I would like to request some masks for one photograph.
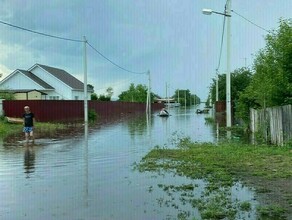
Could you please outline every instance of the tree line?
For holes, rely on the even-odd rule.
[[[278,28],[269,32],[265,37],[266,46],[258,51],[256,55],[251,68],[239,68],[231,72],[231,97],[234,108],[236,118],[244,119],[245,123],[249,121],[249,109],[253,108],[257,109],[262,108],[292,104],[292,19],[280,20]],[[226,74],[218,75],[219,94],[219,100],[226,100]],[[215,101],[216,93],[216,80],[213,78],[210,89],[210,98]]]
[[[128,90],[121,92],[121,93],[118,97],[118,101],[135,102],[137,102],[146,103],[147,97],[148,89],[145,85],[139,84],[135,86],[135,84],[131,83],[128,89]],[[199,97],[196,95],[191,93],[189,89],[181,90],[177,89],[173,95],[169,97],[165,97],[167,98],[171,98],[175,100],[177,102],[184,106],[184,105],[188,106],[198,104],[201,102]],[[110,101],[113,94],[113,90],[110,86],[106,91],[106,94],[96,95],[98,94],[94,93],[91,96],[91,100],[108,101]],[[160,96],[152,92],[150,92],[150,98],[151,102],[154,102],[156,98],[161,98]],[[90,85],[90,87],[93,91],[93,86]]]

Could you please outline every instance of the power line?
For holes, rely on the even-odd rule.
[[[32,30],[25,28],[15,25],[5,22],[1,21],[0,22],[1,23],[8,26],[16,28],[22,30],[36,34],[37,34],[53,38],[69,41],[78,42],[83,42],[85,41],[74,39],[61,37],[54,35],[44,33]]]
[[[272,32],[256,24],[243,16],[239,14],[233,10],[231,10],[231,11],[245,20],[257,27],[269,33],[270,33]]]
[[[220,49],[219,58],[218,65],[216,69],[216,74],[218,74],[221,62],[222,52],[223,46],[224,36],[225,30],[226,16],[224,16],[223,23],[222,31],[221,40]],[[226,13],[227,2],[226,0],[224,13]]]
[[[126,69],[123,67],[110,60],[110,59],[105,56],[90,44],[91,43],[86,42],[91,48],[101,56],[112,64],[121,69],[127,72],[135,74],[146,74],[149,72],[145,71],[147,72],[137,72]]]
[[[84,42],[83,40],[79,40],[70,38],[66,38],[58,36],[45,33],[36,31],[26,28],[22,27],[12,24],[5,22],[0,20],[0,23],[5,25],[19,29],[25,31],[36,34],[44,36],[58,39],[63,40],[71,41],[76,42]],[[131,71],[127,69],[126,69],[112,61],[108,58],[105,56],[90,44],[86,41],[87,44],[95,51],[101,56],[112,64],[125,71],[128,72],[136,74],[145,74],[149,72],[139,72]]]
[[[216,71],[217,73],[220,67],[221,61],[221,60],[223,45],[224,38],[225,26],[226,16],[224,16],[223,25],[221,39],[220,51],[218,65],[216,69]]]

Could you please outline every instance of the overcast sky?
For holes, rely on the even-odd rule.
[[[0,0],[0,21],[5,22],[35,31],[66,38],[82,40],[85,35],[88,42],[107,58],[126,69],[135,72],[144,72],[150,70],[152,91],[161,96],[166,96],[166,82],[169,86],[169,94],[173,96],[175,89],[188,89],[202,99],[207,98],[210,85],[218,64],[223,21],[224,16],[214,14],[207,16],[201,13],[203,8],[209,8],[223,13],[226,0],[83,0],[52,0],[48,1],[32,0]],[[66,41],[34,34],[2,24],[0,24],[0,71],[3,75],[2,79],[16,69],[27,69],[37,63],[63,69],[83,81],[83,44],[79,42]],[[146,74],[133,74],[118,68],[98,54],[91,48],[87,46],[87,59],[88,83],[93,85],[97,94],[103,94],[108,87],[113,87],[114,97],[129,88],[130,83],[148,85],[148,78]],[[253,64],[253,55],[265,46],[265,39],[266,31],[248,22],[236,14],[232,13],[231,24],[232,37],[231,42],[231,70]],[[278,28],[280,18],[291,18],[292,6],[291,0],[232,0],[232,10],[265,29],[270,30]],[[226,42],[224,41],[220,72],[226,71]]]

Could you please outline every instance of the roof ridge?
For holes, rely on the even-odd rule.
[[[46,71],[61,81],[72,89],[79,90],[83,90],[84,86],[84,83],[71,74],[66,71],[66,70],[58,68],[45,65],[41,64],[36,64],[33,66],[38,66]]]
[[[59,68],[55,67],[42,64],[36,63],[36,65],[47,67],[55,69],[62,70],[66,72],[64,69]]]
[[[18,71],[22,72],[28,77],[35,82],[44,88],[49,89],[54,89],[54,87],[53,87],[46,82],[42,79],[30,71],[26,70],[23,70],[17,69]]]

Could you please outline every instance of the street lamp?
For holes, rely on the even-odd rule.
[[[231,15],[226,13],[222,13],[220,12],[214,11],[211,9],[202,9],[202,13],[206,15],[211,15],[213,13],[223,15],[229,17],[231,17]]]
[[[231,32],[230,22],[231,12],[231,0],[227,0],[226,4],[225,13],[222,13],[214,11],[210,9],[204,9],[203,8],[202,13],[206,15],[210,15],[213,13],[223,15],[227,17],[227,53],[226,80],[226,125],[227,127],[231,127],[231,86],[230,67],[230,52],[231,46],[230,48]]]

